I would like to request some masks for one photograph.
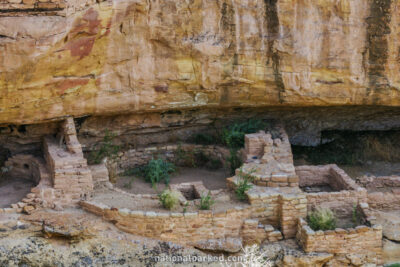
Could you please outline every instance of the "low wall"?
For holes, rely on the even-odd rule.
[[[366,262],[374,264],[382,264],[382,227],[378,225],[375,225],[371,227],[363,226],[359,226],[355,228],[343,229],[338,228],[334,230],[324,231],[314,231],[310,228],[305,220],[299,219],[298,229],[296,238],[305,252],[325,252],[335,254],[352,255],[356,255],[361,258],[363,258]]]
[[[152,238],[156,238],[162,240],[176,242],[182,244],[191,244],[209,239],[221,239],[231,237],[240,237],[242,234],[242,230],[244,223],[251,215],[251,209],[238,207],[225,212],[215,213],[211,211],[203,211],[186,213],[139,211],[134,211],[126,209],[121,209],[111,208],[105,205],[100,204],[87,201],[82,201],[81,206],[88,211],[96,214],[110,221],[114,222],[116,226],[122,230],[130,233]],[[249,230],[245,233],[249,234]]]
[[[358,182],[362,185],[367,188],[368,192],[368,203],[372,208],[377,209],[383,210],[392,209],[400,209],[400,176],[387,176],[377,177],[371,176],[373,177],[364,177],[360,178]]]
[[[255,186],[246,192],[252,211],[252,218],[258,218],[262,224],[269,224],[280,229],[285,238],[293,238],[296,234],[298,218],[304,218],[307,214],[307,200],[306,195],[300,189],[292,187],[285,187],[287,188],[279,187],[274,188]],[[235,190],[237,182],[237,177],[235,176],[227,179],[228,188]]]
[[[188,160],[192,160],[188,157],[193,156],[193,153],[200,152],[204,153],[205,155],[219,160],[225,165],[227,164],[225,160],[229,155],[229,150],[226,148],[221,146],[209,145],[181,144],[179,145],[158,146],[145,148],[131,149],[126,151],[122,151],[118,153],[118,155],[111,160],[111,164],[114,163],[117,165],[117,172],[121,173],[127,169],[136,167],[141,166],[146,164],[153,158],[159,157],[172,162],[176,162]]]
[[[396,209],[400,209],[400,190],[394,190],[396,191],[388,192],[372,192],[368,193],[368,199],[367,201],[370,206],[375,209],[383,210]]]
[[[306,193],[308,204],[308,209],[310,210],[319,207],[329,208],[340,214],[349,214],[353,209],[354,204],[356,204],[367,201],[367,190],[358,185],[341,169],[335,164],[330,165],[316,166],[300,166],[296,167],[296,173],[298,174],[300,181],[300,186],[317,186],[326,184],[331,186],[331,187],[338,192],[328,192]]]

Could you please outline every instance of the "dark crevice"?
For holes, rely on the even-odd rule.
[[[369,94],[383,90],[389,89],[390,85],[385,73],[385,68],[388,58],[388,42],[387,37],[391,32],[390,28],[391,16],[390,12],[392,0],[375,0],[371,1],[370,14],[367,20],[367,36],[366,40],[367,52],[364,56],[368,56],[366,61],[367,65],[367,73],[369,80]]]
[[[267,66],[271,61],[274,74],[275,83],[279,93],[279,100],[282,104],[283,100],[283,94],[285,90],[283,81],[282,76],[280,70],[280,59],[278,51],[274,47],[275,40],[279,38],[279,19],[277,9],[277,0],[264,0],[266,9],[265,11],[265,15],[267,23],[268,43],[268,55]]]

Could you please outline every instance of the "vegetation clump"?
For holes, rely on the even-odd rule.
[[[236,123],[224,129],[222,133],[222,143],[229,148],[230,154],[227,159],[229,163],[230,170],[231,174],[234,174],[235,170],[242,165],[242,160],[241,160],[238,152],[244,145],[244,138],[246,134],[254,133],[262,129],[265,129],[266,125],[263,121],[256,119],[249,119],[248,121],[240,123]]]
[[[238,182],[237,186],[235,190],[235,193],[237,197],[240,201],[245,201],[247,198],[246,192],[253,187],[253,184],[250,182],[253,181],[252,173],[254,173],[254,171],[253,169],[250,173],[246,173],[241,169],[240,168],[238,175],[240,180]]]
[[[103,140],[99,149],[90,153],[88,157],[88,163],[91,164],[100,164],[103,159],[107,157],[112,157],[116,155],[120,149],[120,147],[116,145],[114,145],[114,139],[116,135],[116,134],[106,130],[105,133]]]
[[[266,125],[262,120],[254,119],[249,119],[248,121],[240,123],[236,123],[224,129],[222,133],[222,141],[227,147],[232,148],[240,149],[240,148],[244,147],[244,138],[245,134],[255,133],[256,132],[260,130],[265,129]]]
[[[173,191],[169,190],[164,190],[159,196],[159,200],[163,207],[167,209],[172,210],[179,202],[179,198],[177,193]]]
[[[148,164],[143,166],[134,168],[127,170],[122,174],[125,176],[132,176],[130,175],[136,176],[143,177],[146,182],[150,182],[154,188],[157,183],[164,182],[167,186],[170,181],[170,174],[176,171],[176,168],[174,164],[159,158],[160,159],[154,159],[150,160]],[[124,186],[128,188],[131,186],[131,182],[127,184]]]
[[[208,194],[204,196],[201,196],[200,200],[199,209],[202,210],[210,210],[212,205],[214,204],[214,201],[211,196],[210,192],[208,192]]]
[[[336,227],[336,217],[334,213],[334,212],[329,209],[322,208],[318,208],[310,213],[307,217],[307,220],[310,227],[315,231],[322,230],[322,231],[329,230],[334,230]]]

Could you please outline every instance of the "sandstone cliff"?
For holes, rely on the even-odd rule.
[[[399,49],[399,1],[381,0],[176,0],[121,0],[101,2],[69,1],[55,4],[31,1],[10,0],[0,5],[0,123],[33,123],[71,115],[75,116],[126,113],[144,113],[174,109],[201,108],[288,106],[375,105],[400,106]]]

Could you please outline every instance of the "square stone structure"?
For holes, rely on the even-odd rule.
[[[367,190],[356,184],[344,171],[334,164],[329,165],[313,166],[296,166],[296,172],[299,177],[299,184],[301,188],[316,186],[329,186],[334,192],[322,192],[306,193],[308,204],[308,210],[311,210],[317,207],[329,208],[333,210],[339,215],[348,213],[353,210],[353,206],[367,201]]]
[[[282,127],[278,127],[277,136],[272,136],[272,134],[261,131],[257,133],[245,135],[245,162],[241,169],[242,172],[250,174],[254,179],[253,183],[260,186],[277,187],[298,187],[298,179],[293,162],[291,147],[288,136]]]

